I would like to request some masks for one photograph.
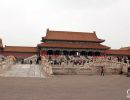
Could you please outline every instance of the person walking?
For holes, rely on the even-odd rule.
[[[102,65],[101,68],[101,76],[104,76],[104,69]]]

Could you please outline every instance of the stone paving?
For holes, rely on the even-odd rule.
[[[33,65],[27,64],[17,64],[13,66],[12,66],[10,70],[9,68],[9,70],[4,72],[1,74],[0,75],[0,76],[7,77],[44,77],[40,70],[40,66],[39,65],[31,64]]]
[[[58,75],[58,76],[47,78],[35,78],[15,77],[0,77],[0,100],[130,100],[130,98],[127,98],[127,91],[130,87],[130,78],[123,75],[124,76],[116,75],[109,75],[101,76],[93,75],[95,76],[79,75]]]

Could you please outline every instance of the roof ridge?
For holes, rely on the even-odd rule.
[[[95,34],[94,30],[93,32],[81,32],[77,31],[79,32],[73,31],[60,31],[50,30],[47,32],[58,32],[71,33],[84,33],[91,34]]]

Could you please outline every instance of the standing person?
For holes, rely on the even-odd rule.
[[[101,68],[101,76],[104,76],[104,69],[102,65]]]
[[[30,66],[32,64],[32,60],[30,60]]]
[[[24,64],[24,59],[22,59],[21,64]]]
[[[36,64],[39,64],[39,61],[37,57],[36,62]]]

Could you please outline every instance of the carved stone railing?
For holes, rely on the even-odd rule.
[[[86,63],[83,65],[79,65],[69,64],[63,63],[60,65],[56,65],[52,64],[52,70],[54,74],[87,74],[91,75],[96,74],[100,74],[101,70],[101,66],[104,68],[105,74],[120,74],[122,70],[123,75],[124,74],[128,73],[127,72],[127,68],[128,70],[129,64],[127,63],[120,62],[114,61],[104,60],[100,61],[102,60],[98,60],[96,61],[91,62],[87,63]]]
[[[36,63],[36,61],[38,57],[37,55],[34,55],[29,57],[24,59],[24,63],[29,64],[31,60],[33,62],[31,63]]]
[[[79,57],[79,58],[77,57],[69,56],[70,60],[64,59],[64,61],[58,64],[55,64],[54,61],[55,60],[59,61],[60,57],[59,59],[55,58],[51,60],[50,60],[47,58],[43,57],[42,61],[42,65],[45,67],[43,68],[45,72],[49,73],[58,74],[87,74],[91,75],[96,74],[100,74],[101,72],[101,67],[105,68],[104,69],[105,74],[120,74],[122,72],[124,74],[128,73],[127,72],[128,67],[130,66],[129,61],[126,62],[128,63],[120,62],[116,61],[118,60],[109,60],[106,58],[96,58],[90,57],[86,59],[85,57]],[[87,62],[80,64],[74,64],[74,63],[70,61],[72,60],[76,60],[76,61],[80,60],[84,60]],[[64,58],[63,56],[62,58]]]
[[[103,66],[105,68],[106,72],[110,72],[110,70],[112,74],[118,73],[117,74],[121,72],[122,70],[122,73],[126,74],[127,72],[128,67],[130,66],[129,62],[125,63],[124,62],[120,62],[109,60],[103,60],[101,61],[97,61],[93,62],[93,66]]]

